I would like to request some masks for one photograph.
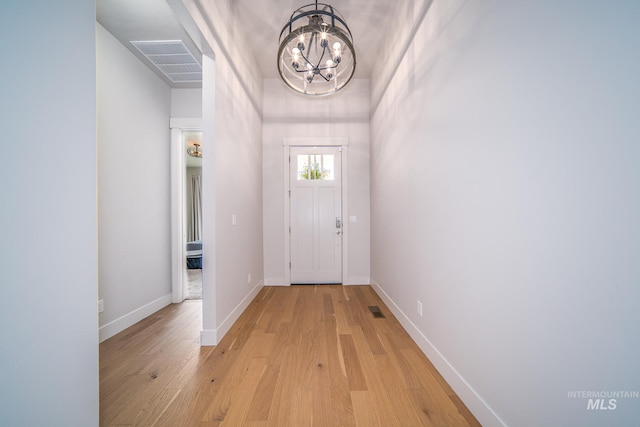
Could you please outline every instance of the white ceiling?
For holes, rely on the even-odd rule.
[[[109,32],[171,87],[179,88],[200,87],[199,83],[174,83],[166,77],[137,49],[129,42],[133,41],[172,40],[182,40],[190,52],[201,62],[201,54],[178,21],[167,3],[163,0],[96,0],[96,20]]]
[[[200,56],[197,48],[185,32],[164,0],[96,0],[97,21],[144,62],[156,73],[160,73],[130,45],[129,40],[182,40],[195,56]],[[242,17],[242,26],[253,51],[255,57],[263,71],[263,77],[277,77],[276,57],[280,32],[295,9],[313,2],[309,0],[234,0],[230,2],[234,16]],[[349,26],[353,35],[357,58],[356,78],[368,78],[371,73],[372,60],[392,20],[390,18],[401,3],[409,0],[324,0],[340,12]],[[173,83],[161,76],[172,87],[194,87],[193,84]]]

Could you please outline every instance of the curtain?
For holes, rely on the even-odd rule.
[[[202,215],[201,192],[201,175],[191,175],[191,182],[191,227],[189,231],[189,241],[201,240],[202,236]]]

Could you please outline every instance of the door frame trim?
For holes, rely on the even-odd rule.
[[[289,193],[290,187],[290,147],[294,146],[299,147],[340,147],[342,152],[341,169],[342,178],[341,201],[341,214],[343,219],[342,242],[342,285],[348,285],[348,266],[349,232],[348,221],[345,220],[348,209],[348,150],[349,142],[347,137],[283,137],[283,191],[284,225],[283,229],[284,233],[284,286],[291,286],[291,271],[290,267],[291,257],[290,228],[291,224],[290,217],[290,197]]]
[[[183,132],[197,130],[202,132],[202,119],[196,118],[170,118],[171,142],[171,260],[171,272],[172,303],[181,303],[184,299],[184,291],[186,270],[185,255],[185,231],[184,220],[185,216],[184,193],[185,177],[186,173],[185,166]]]

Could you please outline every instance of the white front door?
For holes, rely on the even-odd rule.
[[[342,283],[342,235],[341,190],[341,147],[290,147],[290,210],[291,226],[290,230],[291,256],[291,284],[301,284]]]

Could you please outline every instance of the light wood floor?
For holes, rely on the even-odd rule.
[[[189,301],[168,307],[106,341],[100,345],[100,426],[106,426],[354,426],[480,426],[477,421],[433,367],[371,288],[367,286],[317,286],[264,287],[217,347],[199,347],[201,301]],[[380,306],[386,318],[374,318],[367,307]]]

